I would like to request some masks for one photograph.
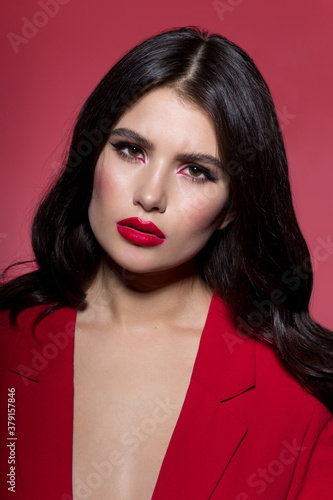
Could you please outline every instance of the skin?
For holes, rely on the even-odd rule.
[[[203,110],[192,103],[183,102],[173,88],[161,88],[152,91],[143,97],[123,115],[113,129],[127,128],[152,142],[152,149],[142,148],[142,153],[124,147],[122,151],[127,157],[120,157],[113,144],[125,141],[140,146],[140,144],[127,137],[112,134],[100,156],[96,165],[92,197],[88,212],[91,227],[105,254],[100,271],[90,292],[99,287],[110,294],[110,310],[118,303],[119,290],[114,298],[109,284],[119,280],[119,273],[125,278],[124,282],[118,283],[124,293],[156,291],[175,283],[184,285],[187,279],[197,281],[193,259],[205,245],[215,230],[224,228],[230,221],[231,217],[222,219],[223,209],[229,194],[228,178],[220,167],[202,162],[198,164],[208,169],[217,180],[212,182],[199,172],[192,172],[190,164],[176,159],[183,154],[192,152],[208,154],[218,159],[218,144],[214,126],[211,120]],[[167,237],[164,243],[156,247],[139,246],[127,241],[119,235],[116,226],[117,221],[129,217],[138,217],[145,221],[153,221]],[[201,283],[199,288],[206,289]]]
[[[97,162],[92,197],[88,213],[92,229],[105,254],[95,280],[87,292],[86,306],[78,312],[75,330],[74,375],[75,398],[74,402],[73,471],[74,493],[92,472],[97,472],[92,463],[110,462],[110,452],[119,450],[119,463],[97,489],[91,491],[89,499],[145,500],[151,498],[159,471],[185,398],[213,292],[198,278],[193,259],[205,245],[215,230],[222,230],[232,218],[223,218],[223,209],[228,200],[229,182],[219,165],[201,161],[194,164],[184,160],[184,153],[206,154],[219,160],[217,139],[213,122],[200,107],[181,99],[174,89],[165,87],[153,90],[144,96],[123,115],[112,130],[129,129],[152,143],[147,147],[123,134],[112,133]],[[116,222],[129,217],[138,217],[145,221],[153,221],[167,237],[162,244],[154,247],[141,246],[125,240],[117,231]],[[154,420],[156,428],[150,435],[141,426],[146,419]],[[216,181],[207,180],[198,167],[207,168]],[[172,402],[168,410],[158,407],[157,400]],[[120,142],[135,144],[137,148],[122,146],[121,152],[114,145]]]

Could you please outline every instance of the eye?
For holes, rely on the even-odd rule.
[[[142,162],[146,161],[145,160],[145,155],[143,149],[138,146],[137,145],[125,142],[111,143],[110,141],[110,143],[116,150],[119,156],[129,161],[134,161],[138,160]]]
[[[200,177],[204,175],[204,173],[201,168],[198,167],[194,165],[187,167],[190,174],[192,176],[196,178]]]
[[[127,149],[130,156],[137,157],[143,152],[136,146],[135,146],[130,145],[126,148],[123,149]]]
[[[178,172],[188,177],[193,181],[199,182],[216,181],[219,179],[208,169],[202,166],[201,166],[193,164],[187,166]]]

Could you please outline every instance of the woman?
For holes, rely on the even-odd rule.
[[[12,418],[3,459],[19,498],[47,499],[110,499],[134,500],[191,499],[332,499],[332,410],[333,350],[332,333],[314,322],[307,311],[312,287],[311,259],[293,210],[283,141],[269,90],[249,55],[225,38],[189,27],[158,34],[135,47],[110,70],[87,100],[77,120],[65,168],[37,210],[32,227],[32,242],[38,269],[1,285],[3,362],[2,371],[11,406],[15,402],[15,423]],[[9,448],[15,455],[12,470],[6,460]],[[10,483],[1,485],[4,495],[11,495]]]

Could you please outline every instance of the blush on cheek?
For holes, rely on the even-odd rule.
[[[198,230],[201,229],[203,230],[215,225],[219,222],[224,208],[228,198],[228,187],[207,183],[196,195],[195,197],[190,196],[184,200],[181,211],[182,211],[184,217],[184,221],[188,226]]]
[[[97,164],[94,175],[93,196],[100,196],[107,192],[110,192],[110,189],[112,185],[105,169],[103,168],[98,168]]]
[[[183,205],[181,210],[183,218],[183,222],[187,227],[191,227],[195,230],[202,230],[209,229],[212,225],[215,226],[219,222],[226,200],[224,199],[212,202],[206,199],[200,203],[196,201],[192,200],[190,203]]]
[[[213,213],[209,212],[211,213],[200,214],[196,217],[192,219],[192,224],[194,224],[194,229],[198,232],[202,234],[209,232],[209,233],[215,229],[217,225],[217,221],[216,212]]]

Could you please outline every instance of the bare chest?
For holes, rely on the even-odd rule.
[[[83,498],[83,494],[90,499],[149,500],[152,496],[165,455],[185,398],[200,340],[200,335],[192,335],[180,336],[175,339],[163,335],[154,337],[146,336],[127,338],[115,337],[107,342],[103,341],[103,337],[94,341],[89,333],[80,329],[80,333],[75,338],[74,375],[74,424],[73,447],[73,486],[74,498]]]

